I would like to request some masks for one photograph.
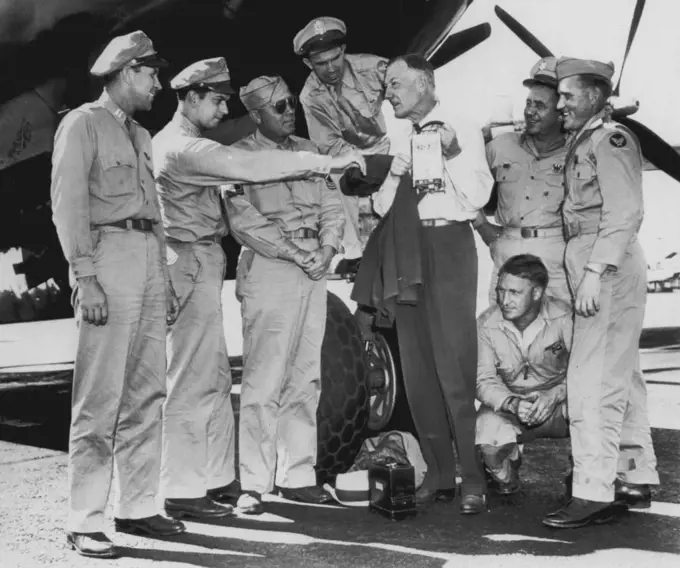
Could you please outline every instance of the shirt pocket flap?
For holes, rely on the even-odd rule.
[[[564,187],[564,178],[563,174],[548,173],[544,178],[547,185],[554,187]]]
[[[100,163],[103,170],[108,170],[112,168],[120,167],[135,168],[137,161],[135,156],[124,153],[109,153],[99,156]]]
[[[504,163],[496,166],[495,170],[495,178],[496,182],[515,182],[520,180],[521,174],[521,170],[519,164],[513,163]]]
[[[571,170],[570,174],[572,178],[580,180],[590,180],[595,177],[595,170],[591,164],[585,163],[580,163],[574,165]]]

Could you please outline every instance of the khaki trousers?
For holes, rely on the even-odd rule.
[[[609,272],[601,277],[600,311],[592,317],[575,316],[573,345],[567,374],[568,402],[574,468],[573,497],[602,502],[612,502],[614,497],[614,481],[617,476],[630,483],[655,484],[659,482],[647,411],[646,386],[640,368],[638,345],[643,322],[646,299],[646,263],[640,244],[635,240],[629,247],[617,272]],[[582,277],[596,235],[581,235],[569,241],[566,249],[565,262],[571,287],[575,290]]]
[[[317,454],[317,433],[316,414],[321,390],[320,377],[321,347],[325,331],[326,309],[326,279],[314,282],[293,263],[252,254],[249,250],[240,260],[238,293],[242,303],[244,345],[239,437],[240,480],[243,489],[263,493],[271,492],[274,486],[289,488],[316,485],[315,465]]]
[[[566,417],[566,403],[560,403],[546,421],[534,427],[527,427],[519,422],[518,418],[514,414],[500,411],[496,412],[490,407],[483,405],[478,409],[476,427],[476,445],[482,445],[501,446],[512,443],[524,444],[542,438],[565,438],[569,436],[568,423]]]
[[[179,316],[174,324],[168,328],[167,343],[167,356],[168,360],[167,381],[168,395],[164,409],[163,432],[163,456],[161,472],[161,489],[165,498],[196,498],[205,496],[207,490],[223,486],[235,479],[235,442],[233,409],[230,397],[232,382],[223,325],[221,294],[226,265],[225,256],[220,245],[212,242],[179,243],[170,240],[167,245],[178,257],[169,267],[170,276],[180,304]]]
[[[107,227],[93,232],[94,260],[97,278],[107,297],[109,321],[101,327],[80,321],[80,306],[74,305],[79,332],[73,383],[69,460],[69,509],[68,530],[75,532],[99,532],[105,529],[105,511],[115,470],[117,485],[114,513],[117,518],[142,518],[157,514],[156,498],[158,492],[161,443],[161,414],[165,393],[165,344],[166,322],[165,288],[157,238],[151,233]]]

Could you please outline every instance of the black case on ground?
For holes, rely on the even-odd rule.
[[[393,520],[399,520],[416,515],[415,490],[415,477],[413,465],[384,464],[372,466],[369,470],[369,479],[370,499],[369,510],[383,515]]]

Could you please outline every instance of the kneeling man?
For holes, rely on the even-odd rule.
[[[481,452],[486,468],[496,485],[497,492],[506,495],[514,493],[519,489],[518,474],[522,454],[518,445],[540,438],[566,438],[569,433],[566,417],[566,372],[572,335],[572,311],[570,305],[545,294],[549,279],[546,267],[538,257],[526,254],[512,257],[501,266],[496,290],[497,303],[478,317],[478,340],[479,352],[477,382],[477,397],[482,404],[478,412],[476,430],[476,442]]]

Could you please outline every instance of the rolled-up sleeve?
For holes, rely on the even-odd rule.
[[[51,198],[54,222],[63,252],[76,279],[96,275],[93,259],[93,252],[90,223],[89,177],[95,153],[96,138],[87,115],[76,111],[68,114],[61,123],[56,133],[52,158]]]
[[[477,395],[477,399],[483,404],[492,408],[496,411],[500,410],[505,400],[513,394],[502,379],[498,375],[496,365],[496,355],[492,340],[488,330],[482,325],[478,323],[478,360],[476,389]]]
[[[460,205],[471,213],[476,212],[486,205],[490,196],[494,181],[489,168],[482,130],[470,121],[457,119],[452,125],[456,133],[461,152],[446,162],[446,168],[452,180]]]
[[[310,152],[294,152],[283,150],[260,150],[256,152],[225,146],[210,140],[196,138],[175,153],[176,166],[173,176],[178,183],[188,183],[197,185],[214,186],[226,182],[239,182],[260,183],[284,179],[292,179],[317,175],[329,175],[332,158]]]

